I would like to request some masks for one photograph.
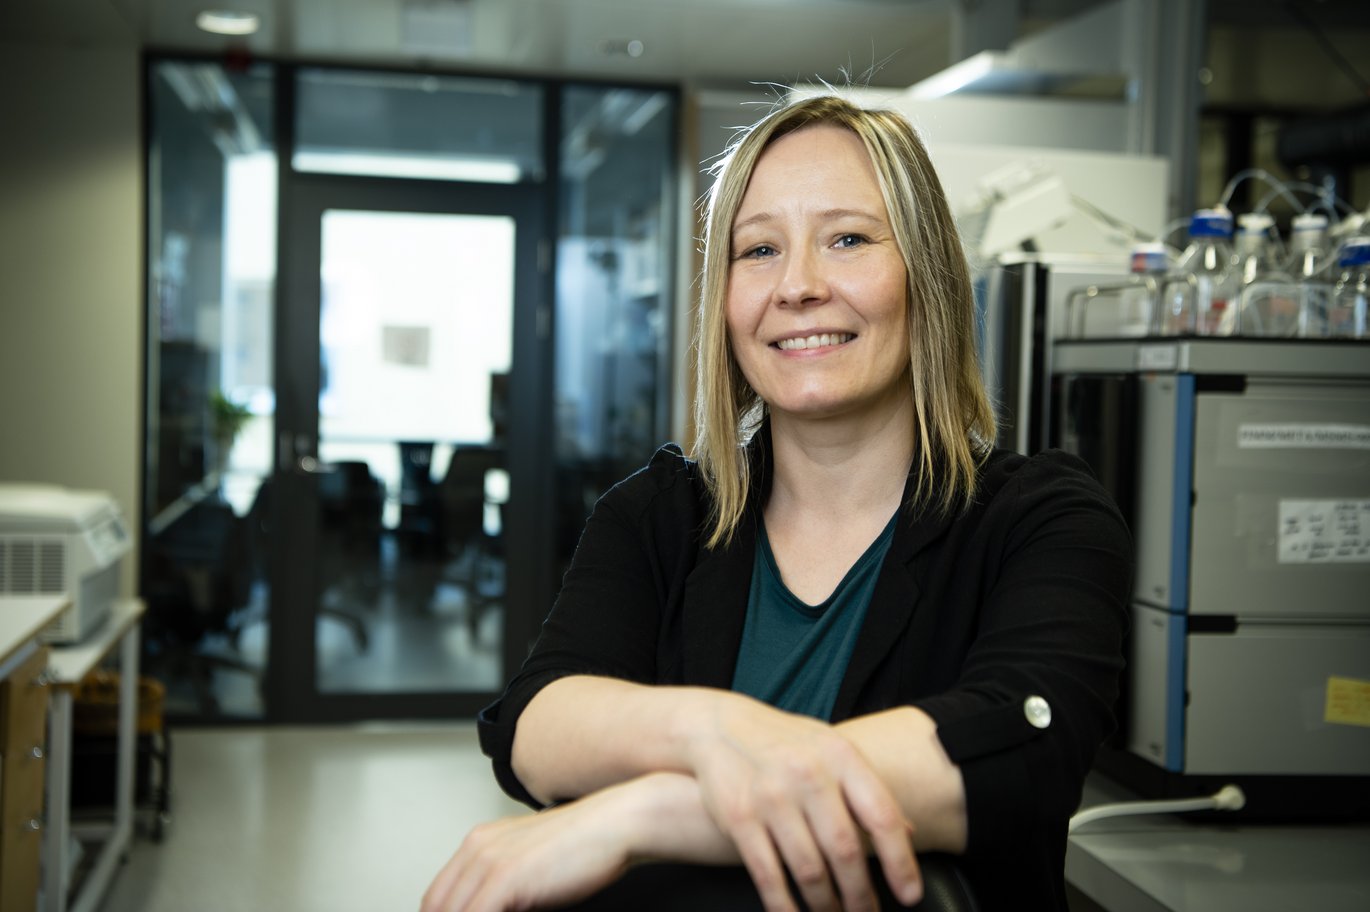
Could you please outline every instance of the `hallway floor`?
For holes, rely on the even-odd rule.
[[[417,909],[424,889],[470,828],[481,821],[524,810],[498,791],[487,759],[480,754],[473,723],[437,725],[392,724],[337,728],[224,728],[173,731],[171,820],[161,845],[137,836],[127,864],[117,874],[100,912],[374,912]]]

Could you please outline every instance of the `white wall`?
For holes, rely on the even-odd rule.
[[[108,491],[115,497],[133,529],[140,524],[138,495],[141,423],[143,191],[139,108],[139,56],[133,47],[76,47],[0,41],[0,247],[0,481],[35,481]],[[134,589],[137,554],[126,557],[123,584],[126,595]]]

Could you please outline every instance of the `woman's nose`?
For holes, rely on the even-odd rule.
[[[776,290],[776,303],[782,306],[795,307],[806,307],[821,303],[828,297],[828,286],[819,255],[811,250],[798,249],[786,257],[784,270]]]

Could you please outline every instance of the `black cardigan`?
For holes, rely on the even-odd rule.
[[[918,706],[936,721],[941,742],[964,776],[969,829],[963,868],[985,909],[1066,909],[1063,872],[1067,821],[1080,802],[1082,783],[1098,746],[1112,729],[1132,571],[1131,542],[1118,510],[1078,459],[1054,450],[1031,458],[996,450],[982,467],[971,508],[947,518],[905,511],[884,564],[833,710],[833,722],[902,705]],[[514,732],[520,712],[542,687],[563,675],[592,674],[648,683],[729,687],[741,640],[760,510],[769,486],[764,430],[753,448],[758,483],[747,515],[729,546],[712,551],[701,546],[709,500],[696,465],[673,446],[662,447],[646,467],[609,491],[594,508],[541,637],[502,698],[483,711],[478,721],[482,745],[507,793],[536,806],[509,766]]]

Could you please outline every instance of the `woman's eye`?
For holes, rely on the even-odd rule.
[[[853,248],[863,244],[867,241],[863,236],[855,234],[847,234],[839,237],[835,245],[840,248]]]
[[[764,244],[749,248],[742,253],[739,258],[743,259],[748,258],[763,258],[773,256],[775,252],[774,248]]]

